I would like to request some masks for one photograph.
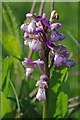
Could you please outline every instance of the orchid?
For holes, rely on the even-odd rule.
[[[45,89],[48,88],[48,79],[50,75],[50,69],[51,69],[53,65],[57,67],[62,66],[64,66],[71,67],[75,65],[75,63],[74,61],[69,59],[70,54],[67,49],[66,46],[64,46],[60,44],[58,46],[58,42],[60,42],[65,39],[65,35],[57,31],[59,29],[62,27],[61,23],[54,23],[55,19],[58,19],[58,14],[54,9],[51,13],[50,19],[48,20],[45,13],[44,12],[42,16],[35,16],[34,14],[28,13],[26,14],[26,18],[30,20],[30,22],[21,25],[21,30],[25,31],[24,32],[24,36],[25,42],[24,40],[24,45],[29,46],[30,50],[34,52],[38,52],[39,54],[40,59],[34,61],[26,57],[22,63],[23,65],[26,69],[26,77],[30,77],[33,73],[35,67],[38,67],[40,69],[42,76],[41,74],[40,79],[35,85],[39,87],[38,92],[36,96],[36,97],[39,101],[42,100],[46,100],[46,94]],[[52,64],[49,69],[48,60],[48,59],[52,60],[53,64]],[[46,67],[45,66],[43,70],[43,64],[47,66]],[[50,54],[52,50],[52,55],[50,55]],[[52,56],[49,58],[47,57]]]

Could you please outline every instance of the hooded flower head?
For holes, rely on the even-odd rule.
[[[67,60],[66,62],[66,66],[69,68],[74,66],[75,65],[75,61],[73,60]]]
[[[65,64],[66,62],[66,58],[61,56],[61,55],[56,53],[54,59],[54,65],[58,67],[59,66],[61,66]]]
[[[39,101],[43,100],[44,102],[46,99],[46,97],[45,88],[43,88],[39,87],[36,97],[36,99],[40,100]]]
[[[39,87],[36,97],[37,100],[38,98],[39,102],[41,100],[46,100],[46,97],[45,88],[49,88],[48,87],[46,80],[47,79],[49,78],[45,75],[41,75],[40,78],[40,79],[41,80],[37,81],[36,86],[40,86]]]
[[[26,68],[26,77],[28,77],[29,78],[32,74],[34,70],[33,68]]]
[[[34,39],[30,42],[29,43],[29,48],[33,51],[38,51],[42,50],[42,46],[40,41],[38,40],[34,40]]]
[[[39,66],[40,67],[43,63],[44,65],[44,61],[39,59],[34,61],[33,61],[29,58],[25,58],[24,61],[22,61],[23,66],[26,68],[26,77],[30,77],[32,74],[34,70],[34,68]]]
[[[59,66],[66,65],[67,67],[71,67],[75,65],[75,62],[73,60],[69,60],[69,58],[70,54],[65,46],[61,45],[57,46],[53,45],[49,45],[49,48],[53,50],[54,58],[54,65],[58,67]]]

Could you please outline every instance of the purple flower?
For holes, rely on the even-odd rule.
[[[39,59],[34,61],[33,61],[29,58],[25,58],[23,62],[22,60],[22,65],[23,63],[24,67],[36,67],[36,66],[44,64],[44,61]]]
[[[42,16],[37,16],[36,18],[38,23],[40,21],[44,29],[47,27],[50,28],[50,22],[51,21],[47,20],[46,15],[44,12]]]
[[[54,46],[50,46],[49,49],[51,47],[52,51],[53,49],[54,59],[54,65],[58,67],[59,66],[66,65],[67,67],[71,67],[75,65],[75,62],[73,60],[69,60],[69,58],[70,54],[65,46],[61,45],[57,46],[53,45]]]
[[[37,16],[37,17],[34,15],[30,13],[27,13],[26,16],[28,18],[31,20],[33,20],[37,22],[37,23],[40,22],[41,22],[41,24],[47,27],[51,27],[50,26],[49,20],[47,20],[46,15],[44,12],[42,16]]]
[[[46,99],[46,97],[45,88],[43,88],[39,87],[36,97],[36,99],[40,100],[39,101],[43,100],[44,102]]]
[[[23,66],[26,67],[34,67],[34,64],[32,60],[28,58],[25,58],[24,61],[22,61]]]
[[[22,24],[21,26],[21,30],[22,30],[26,32],[32,33],[36,28],[36,25],[34,21],[32,21],[28,24]]]
[[[34,64],[40,65],[44,64],[44,61],[39,59],[37,60],[36,61],[35,59]]]
[[[48,79],[47,75],[42,75],[41,74],[40,79],[41,80],[37,81],[36,86],[39,86],[38,93],[37,91],[36,99],[40,100],[38,101],[45,100],[46,100],[46,97],[45,88],[49,88],[48,87],[46,80]]]
[[[38,101],[45,100],[46,100],[46,97],[45,88],[48,88],[47,82],[45,81],[48,77],[46,75],[42,75],[41,74],[40,79],[41,80],[37,81],[36,86],[39,86],[38,93],[37,91],[36,99],[40,100]]]
[[[22,29],[20,30],[27,31],[27,26],[29,25],[25,24],[22,24],[20,28]]]
[[[58,32],[54,30],[52,30],[50,37],[50,41],[53,42],[62,41],[65,37],[63,34]]]
[[[33,68],[26,68],[26,77],[28,77],[29,78],[32,74],[34,70]]]
[[[54,46],[53,50],[55,54],[56,53],[61,54],[62,58],[63,57],[69,58],[70,54],[65,46],[61,45],[57,46]]]
[[[36,29],[36,25],[34,21],[31,21],[28,26],[27,29],[27,30],[30,34],[32,32]]]
[[[27,18],[31,21],[36,21],[36,16],[30,13],[27,13],[26,15],[26,19]]]
[[[38,51],[42,50],[42,46],[40,41],[38,40],[34,40],[33,38],[33,40],[29,42],[29,48],[33,51]]]
[[[67,60],[66,62],[66,66],[69,67],[69,68],[74,66],[75,65],[75,61],[71,60]]]
[[[25,46],[29,45],[29,48],[33,51],[38,51],[42,50],[42,46],[40,41],[38,40],[32,39],[34,40],[27,39],[24,41],[24,45],[27,45]]]
[[[40,76],[40,80],[44,80],[48,79],[48,76],[44,74]]]
[[[50,28],[51,26],[51,30],[55,30],[61,28],[61,24],[59,23],[55,23],[51,24]]]
[[[26,32],[24,34],[24,39],[28,38],[29,40],[29,34],[30,33]]]
[[[41,80],[37,81],[36,86],[38,86],[42,88],[46,88],[44,87],[48,88],[47,82],[45,80],[39,79]]]
[[[40,60],[40,59],[33,61],[31,59],[27,58],[25,58],[24,61],[22,61],[23,66],[26,67],[26,76],[29,77],[31,76],[34,70],[34,68],[39,66],[40,67],[43,63],[44,65],[44,61]]]
[[[33,34],[29,35],[25,33],[26,34],[25,37],[24,45],[29,46],[29,48],[33,51],[38,51],[42,50],[42,44],[40,40],[39,41],[39,37],[40,39],[42,38],[37,35],[34,36]],[[29,38],[28,36],[32,37],[33,38]],[[27,36],[27,39],[26,37]]]
[[[28,43],[32,41],[32,40],[28,38],[24,41],[24,45],[28,46],[30,44]]]
[[[65,64],[66,62],[66,58],[61,56],[61,55],[56,53],[54,59],[54,65],[58,67],[59,66],[61,66]]]

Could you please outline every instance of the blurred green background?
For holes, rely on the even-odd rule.
[[[27,12],[30,12],[32,4],[31,2],[7,2],[9,3],[4,3],[2,4],[3,8],[2,25],[3,39],[5,39],[5,46],[4,44],[2,45],[3,51],[2,50],[3,67],[3,89],[2,87],[3,92],[7,98],[6,99],[3,95],[3,101],[4,101],[2,109],[4,109],[5,104],[9,102],[9,104],[7,104],[6,109],[8,106],[8,110],[3,110],[4,112],[3,116],[6,117],[14,116],[15,115],[16,117],[20,115],[24,116],[23,117],[27,116],[28,118],[33,117],[33,118],[37,117],[37,118],[41,117],[42,109],[42,102],[37,102],[39,101],[34,102],[32,101],[35,101],[35,91],[33,92],[34,94],[33,96],[29,96],[33,94],[29,94],[35,89],[35,86],[36,80],[40,80],[39,79],[40,74],[38,69],[36,67],[36,69],[32,77],[28,80],[27,79],[25,76],[25,71],[19,60],[14,57],[16,56],[22,60],[26,57],[28,56],[29,49],[23,45],[23,41],[24,41],[23,37],[23,33],[20,29],[21,24],[25,21],[26,17],[25,16]],[[58,12],[59,16],[59,20],[56,22],[60,22],[62,24],[62,28],[59,31],[64,34],[65,34],[66,38],[60,43],[67,46],[69,52],[71,53],[70,58],[71,59],[75,60],[76,64],[73,68],[68,69],[69,74],[68,81],[70,88],[69,93],[68,91],[69,98],[71,98],[79,95],[80,93],[80,84],[78,78],[78,49],[80,48],[80,44],[78,42],[78,3],[74,2],[55,2],[54,5],[54,9]],[[12,18],[13,23],[11,27],[15,26],[14,27],[14,33],[10,32],[9,29],[8,22],[6,18],[7,12],[8,11],[9,11],[9,16],[8,16],[11,22],[10,13],[10,12],[9,8],[7,11],[6,7],[6,5],[10,5],[9,6],[14,15]],[[20,106],[22,111],[19,113],[20,112],[16,112],[16,102],[15,95],[11,86],[10,83],[7,82],[9,78],[10,78],[15,88],[16,93],[19,97]],[[50,17],[51,8],[51,4],[50,2],[46,2],[44,6],[43,12],[45,12],[46,13],[48,18]],[[11,40],[7,45],[7,39],[9,36],[7,35],[15,35],[15,33],[18,33],[19,33],[19,37],[18,34],[17,34],[16,38],[18,39],[16,44],[11,42]],[[37,2],[35,7],[34,12],[37,16],[38,15],[40,4],[41,3]],[[35,52],[32,56],[32,59],[36,59],[38,58],[38,54],[36,53]],[[14,49],[12,51],[5,47],[9,45]],[[74,117],[78,117],[78,114],[75,114]],[[16,25],[14,21],[17,21],[18,24]],[[9,68],[10,66],[10,72],[7,72]],[[15,39],[13,37],[13,39],[15,43]],[[7,25],[6,23],[5,21],[7,21]],[[5,77],[6,79],[5,81],[4,79]],[[9,111],[8,113],[5,111]],[[7,76],[5,75],[6,73],[7,75]],[[14,51],[15,48],[15,53]],[[23,87],[20,86],[22,85]],[[9,100],[11,99],[12,101]],[[14,17],[15,15],[15,19]]]

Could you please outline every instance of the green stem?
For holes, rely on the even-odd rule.
[[[49,77],[50,76],[50,72],[48,66],[48,61],[49,51],[45,50],[44,53],[44,70],[45,74]],[[48,108],[47,97],[46,96],[46,100],[46,101],[43,102],[43,120],[46,118],[48,118]],[[47,96],[47,92],[49,90],[46,90],[46,95]],[[47,79],[47,84],[49,82]]]
[[[50,79],[49,81],[50,78],[50,68],[48,66],[49,60],[48,61],[49,57],[49,53],[48,48],[45,50],[44,51],[44,71],[45,73],[49,78],[47,81],[48,85],[50,85]],[[43,102],[43,120],[46,118],[48,118],[48,99],[49,87],[47,91],[46,90],[47,100]],[[54,8],[54,1],[52,0],[51,12]],[[50,67],[53,65],[51,63],[51,66]]]
[[[47,101],[44,101],[43,104],[43,120],[46,118],[47,118]]]

